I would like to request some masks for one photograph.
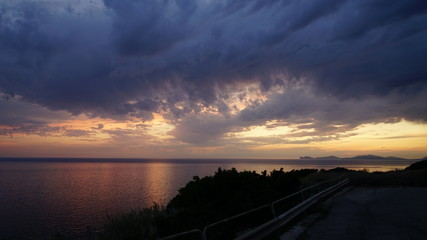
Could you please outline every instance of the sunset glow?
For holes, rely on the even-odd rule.
[[[329,9],[314,1],[289,1],[288,5],[275,1],[267,4],[252,0],[240,5],[221,1],[194,1],[186,6],[175,1],[81,1],[73,2],[59,1],[3,1],[0,5],[0,44],[0,157],[199,158],[297,158],[301,156],[338,155],[344,157],[365,154],[411,158],[421,158],[427,155],[427,79],[426,60],[427,19],[425,13],[411,10],[417,8],[408,3],[387,6],[385,10],[361,1],[334,1]]]

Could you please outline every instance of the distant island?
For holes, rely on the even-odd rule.
[[[358,155],[358,156],[347,158],[342,158],[335,156],[316,157],[305,156],[301,156],[300,159],[301,160],[362,160],[375,159],[394,160],[408,160],[408,159],[396,157],[392,156],[384,157],[373,155]],[[426,159],[427,157],[426,157],[422,159]]]

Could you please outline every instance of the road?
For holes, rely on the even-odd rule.
[[[377,239],[397,240],[404,239],[413,240],[420,239],[427,240],[427,188],[356,188],[337,196],[317,221],[303,234],[297,239],[304,240],[321,240],[364,239],[368,240]]]

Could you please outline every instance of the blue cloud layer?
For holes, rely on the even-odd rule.
[[[309,94],[328,96],[329,101],[359,100],[369,98],[383,99],[385,105],[392,106],[383,115],[427,121],[427,117],[422,96],[426,93],[427,61],[427,2],[422,0],[391,1],[387,0],[320,0],[298,1],[258,0],[186,1],[118,0],[105,0],[103,5],[77,7],[69,2],[3,1],[0,5],[0,92],[22,96],[23,100],[36,103],[54,110],[64,110],[77,114],[82,113],[112,117],[131,115],[147,119],[152,117],[151,113],[163,110],[172,112],[175,118],[182,117],[189,112],[196,111],[202,106],[224,106],[225,86],[258,83],[266,91],[273,86],[291,81],[296,85],[303,84],[310,89]],[[287,114],[264,115],[262,119],[286,118],[290,113],[288,105],[293,104],[291,97],[282,96],[271,100],[265,106],[275,105]],[[248,115],[249,109],[238,118],[243,119]],[[298,115],[304,114],[302,107]],[[279,74],[287,76],[278,79]],[[177,103],[184,107],[176,108]]]

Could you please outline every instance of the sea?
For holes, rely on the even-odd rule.
[[[414,162],[414,160],[395,160],[375,159],[353,160],[346,159],[334,160],[285,160],[205,159],[66,159],[52,158],[48,159],[38,158],[27,159],[17,158],[2,158],[0,162],[0,239],[23,240],[55,239],[55,235],[77,239],[92,239],[96,234],[110,218],[127,212],[151,206],[155,203],[165,205],[177,194],[179,189],[183,187],[195,176],[203,177],[214,174],[219,168],[255,171],[259,173],[265,170],[270,171],[282,168],[286,171],[309,168],[324,169],[331,169],[337,167],[343,167],[354,170],[383,171],[402,169]]]

